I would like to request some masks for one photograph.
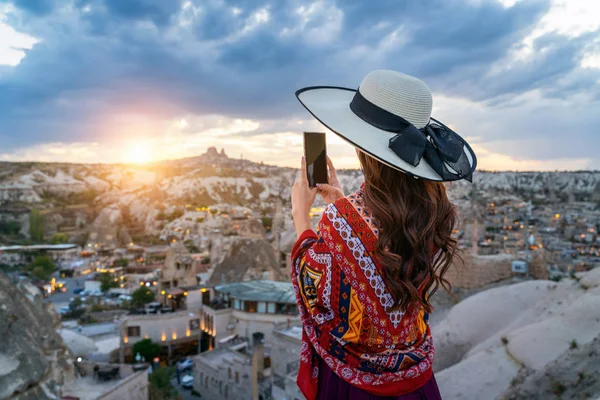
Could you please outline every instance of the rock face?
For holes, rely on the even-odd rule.
[[[546,399],[558,398],[557,395],[534,397],[529,396],[527,390],[536,388],[534,381],[549,387],[550,393],[573,390],[573,397],[562,395],[562,399],[575,398],[588,391],[578,391],[579,385],[586,385],[593,399],[598,398],[600,393],[597,388],[598,374],[590,373],[599,369],[597,353],[600,321],[600,267],[588,272],[579,274],[576,279],[565,279],[558,283],[540,280],[532,280],[486,290],[465,299],[452,308],[441,322],[432,327],[436,353],[435,372],[442,397],[447,400],[494,399],[518,383],[526,370],[534,374],[527,378],[522,392],[514,391],[515,399],[535,398]],[[585,357],[575,352],[578,348],[589,350]],[[551,380],[552,375],[559,380]]]
[[[557,359],[549,364],[543,369],[535,372],[524,368],[513,382],[514,386],[503,394],[499,399],[514,400],[527,400],[566,399],[594,399],[600,397],[600,334],[591,342],[566,351]]]
[[[241,239],[237,238],[230,241],[226,240],[222,245],[220,252],[222,258],[216,261],[214,269],[208,283],[209,285],[259,279],[280,280],[285,280],[286,277],[275,256],[275,252],[270,244],[265,239],[245,238]]]
[[[56,331],[61,322],[55,313],[50,311],[49,304],[43,302],[38,289],[23,281],[16,285],[5,275],[0,272],[0,343],[0,399],[33,400],[59,398],[60,388],[63,384],[75,379],[74,361],[71,354]]]

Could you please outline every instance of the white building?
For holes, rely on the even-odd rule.
[[[264,334],[264,340],[267,345],[273,340],[273,328],[283,323],[298,323],[300,319],[297,309],[292,283],[263,280],[251,281],[219,285],[214,288],[210,304],[201,304],[199,310],[201,331],[203,331],[203,351],[213,349],[219,341],[236,336],[250,341],[253,333],[260,332]]]
[[[163,349],[161,356],[168,362],[188,354],[197,354],[199,346],[200,332],[200,321],[198,315],[189,311],[160,314],[128,315],[121,318],[120,327],[121,344],[120,349],[120,361],[124,362],[133,358],[132,349],[134,344],[143,339],[149,339],[161,345]]]

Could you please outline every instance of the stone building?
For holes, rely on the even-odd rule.
[[[270,352],[271,364],[272,391],[274,399],[285,399],[287,400],[302,399],[303,397],[296,383],[296,379],[299,367],[300,355],[302,340],[302,329],[301,322],[293,325],[289,324],[282,324],[276,327],[273,332],[273,339]]]
[[[160,282],[160,290],[166,290],[183,286],[192,286],[196,284],[196,275],[194,263],[194,260],[185,246],[181,243],[173,243],[167,251],[164,268],[161,273]]]
[[[133,358],[132,349],[135,343],[146,338],[162,346],[161,358],[169,362],[178,357],[191,354],[197,354],[199,350],[199,342],[201,333],[199,315],[189,311],[181,311],[172,313],[159,314],[127,315],[121,318],[120,325],[120,361],[124,362]]]
[[[491,283],[503,280],[512,277],[511,263],[515,256],[507,254],[483,255],[474,255],[469,252],[461,252],[460,256],[463,260],[456,259],[449,269],[445,277],[451,283],[453,288],[460,288],[469,289],[482,287]]]
[[[199,308],[200,324],[203,334],[202,350],[214,348],[221,340],[235,336],[249,340],[254,332],[262,332],[265,336],[265,343],[271,343],[273,336],[273,328],[283,323],[294,323],[300,321],[296,304],[294,291],[291,283],[263,280],[218,285],[212,289],[212,298],[209,304],[201,304]]]
[[[221,399],[234,399],[271,400],[272,396],[269,359],[265,357],[264,342],[262,333],[257,332],[252,335],[252,341],[243,341],[239,343],[211,350],[194,357],[194,388],[205,397],[216,400]]]

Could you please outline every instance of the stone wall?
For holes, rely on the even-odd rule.
[[[510,278],[512,276],[511,265],[514,256],[503,254],[481,256],[483,255],[473,255],[467,252],[460,253],[463,263],[457,258],[445,276],[450,282],[454,288],[461,289],[469,289],[482,287],[491,283]]]
[[[98,400],[120,400],[124,399],[133,400],[147,400],[149,397],[148,388],[149,384],[148,379],[148,370],[144,370],[133,374],[124,379],[114,388],[103,394]]]

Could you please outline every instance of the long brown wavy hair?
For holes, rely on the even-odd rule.
[[[410,305],[420,304],[428,313],[433,309],[428,299],[441,286],[449,292],[451,288],[450,282],[443,277],[451,264],[457,250],[457,240],[450,236],[458,218],[455,207],[449,200],[443,183],[415,178],[382,163],[362,152],[358,153],[365,180],[363,200],[377,224],[379,235],[378,246],[375,255],[382,268],[384,279],[389,290],[395,301],[395,309],[407,310]],[[438,257],[434,260],[434,253],[441,250]]]

